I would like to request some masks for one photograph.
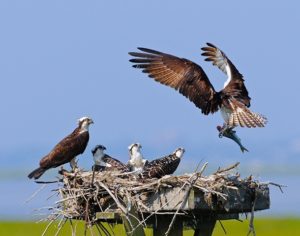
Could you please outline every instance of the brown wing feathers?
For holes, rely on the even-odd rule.
[[[175,154],[171,154],[171,155],[166,156],[146,163],[143,169],[143,171],[140,175],[141,178],[160,178],[164,176],[165,175],[169,175],[174,173],[179,165],[181,158],[178,158]]]
[[[130,171],[129,167],[120,161],[106,154],[105,155],[102,159],[104,162],[112,166],[110,167],[105,167],[104,169],[108,171],[115,170],[117,170],[123,172],[128,172]]]
[[[138,48],[141,52],[130,52],[129,55],[136,57],[129,61],[136,63],[132,66],[136,68],[141,68],[143,72],[148,74],[149,77],[161,83],[177,90],[195,104],[205,114],[214,113],[222,106],[233,111],[229,123],[245,127],[263,127],[266,123],[266,118],[259,114],[253,113],[248,109],[251,99],[245,86],[243,77],[225,54],[213,44],[207,42],[207,47],[202,48],[203,52],[202,55],[206,57],[204,61],[210,61],[229,77],[229,82],[224,89],[219,92],[215,91],[204,71],[200,66],[186,59],[177,57],[147,48]],[[236,103],[233,106],[232,100]]]
[[[80,154],[83,153],[87,145],[89,138],[89,133],[87,132],[83,132],[82,134],[78,134],[79,130],[75,129],[73,133],[66,137],[57,144],[47,156],[42,159],[41,158],[40,165],[41,167],[49,169],[50,168],[56,167],[69,162],[75,157]]]
[[[50,153],[41,159],[40,163],[40,167],[30,173],[28,176],[30,178],[38,179],[45,171],[51,168],[57,167],[71,161],[74,158],[78,155],[84,152],[85,149],[89,140],[89,132],[84,132],[80,134],[79,132],[79,128],[76,128],[73,132],[62,140],[54,147]]]
[[[217,66],[221,70],[231,78],[229,83],[221,92],[223,97],[227,97],[226,101],[223,100],[223,105],[228,108],[227,104],[229,103],[230,107],[233,112],[228,122],[230,126],[235,127],[233,126],[250,127],[264,127],[267,121],[265,117],[259,114],[251,112],[247,107],[250,107],[250,102],[251,98],[248,96],[248,92],[245,86],[243,77],[236,68],[233,64],[222,51],[212,44],[208,43],[207,44],[208,47],[204,47],[201,49],[205,52],[201,54],[206,57],[204,61],[211,61],[213,65]]]
[[[204,51],[201,55],[207,57],[203,60],[207,61],[211,61],[213,65],[217,66],[219,69],[229,76],[227,73],[226,65],[227,66],[228,65],[231,71],[232,76],[233,78],[242,79],[242,75],[239,72],[234,65],[226,55],[226,54],[214,45],[210,43],[206,43],[208,47],[202,47],[201,50]]]
[[[129,60],[134,63],[133,67],[142,69],[143,72],[148,74],[150,78],[152,78],[158,82],[173,88],[177,90],[195,104],[198,108],[202,109],[202,113],[207,114],[216,112],[219,108],[220,102],[220,98],[218,93],[216,93],[207,76],[201,67],[194,63],[186,59],[176,57],[172,55],[145,48],[137,48],[145,53],[137,52],[128,53],[136,58]]]
[[[205,61],[211,61],[213,65],[217,66],[220,70],[224,72],[227,76],[231,78],[231,79],[228,85],[221,91],[222,93],[233,97],[245,105],[245,106],[250,107],[250,102],[251,98],[248,96],[248,92],[244,84],[244,80],[242,74],[239,73],[239,72],[231,61],[227,57],[224,52],[223,52],[214,45],[210,43],[206,43],[208,47],[204,47],[201,49],[205,52],[200,55],[206,56]]]

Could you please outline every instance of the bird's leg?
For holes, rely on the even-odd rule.
[[[96,166],[94,165],[93,164],[92,169],[93,173],[92,174],[91,187],[95,186],[94,185],[94,181],[95,175]]]
[[[75,156],[70,162],[70,165],[74,173],[78,168],[76,158]]]
[[[226,131],[228,126],[227,123],[224,123],[222,127],[220,126],[217,127],[219,132],[219,138],[222,138],[224,136],[224,132]]]
[[[230,126],[226,123],[224,123],[222,127],[220,126],[217,127],[217,128],[219,131],[219,138],[221,138],[225,135],[226,137],[226,134],[231,133],[229,132],[235,133],[237,132],[232,129],[235,127]]]

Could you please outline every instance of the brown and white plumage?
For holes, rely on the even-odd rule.
[[[97,171],[114,171],[129,172],[130,170],[129,166],[114,158],[110,156],[103,152],[107,149],[102,145],[98,145],[92,150],[93,158],[95,163],[94,168]]]
[[[93,120],[87,117],[82,117],[78,122],[78,126],[71,134],[67,136],[56,145],[51,151],[51,152],[44,157],[40,161],[40,167],[31,172],[28,176],[31,180],[31,178],[37,179],[40,178],[42,174],[49,169],[57,167],[69,162],[74,164],[75,160],[75,157],[80,154],[84,152],[89,140],[89,125],[93,123]]]
[[[173,174],[176,170],[178,166],[185,151],[183,148],[178,148],[171,154],[167,156],[161,158],[146,162],[142,172],[140,175],[141,178],[160,178],[166,175],[168,175]]]
[[[226,124],[231,127],[239,126],[244,127],[263,127],[266,123],[266,118],[249,110],[250,104],[250,98],[247,90],[245,86],[243,77],[222,51],[212,44],[207,43],[207,47],[201,48],[204,52],[202,55],[206,57],[205,61],[210,61],[226,74],[228,78],[224,85],[222,91],[216,92],[203,69],[200,66],[189,60],[146,48],[137,48],[142,52],[130,52],[129,54],[135,58],[129,60],[134,63],[133,67],[142,69],[142,71],[158,82],[173,88],[186,97],[198,107],[206,115],[221,110],[221,112]]]
[[[130,158],[128,164],[130,168],[130,170],[137,174],[141,173],[147,160],[143,158],[143,156],[141,152],[141,149],[142,147],[140,143],[134,143],[129,146],[128,145],[129,154]]]

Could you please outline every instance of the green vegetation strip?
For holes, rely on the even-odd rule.
[[[258,236],[273,236],[300,235],[300,218],[259,218],[254,221],[255,230]],[[21,222],[3,221],[0,224],[0,236],[18,236],[20,235],[25,236],[41,236],[45,229],[48,223]],[[222,223],[225,228],[227,232],[226,236],[234,236],[247,235],[248,229],[248,219],[241,222],[233,220],[228,221],[222,221]],[[123,225],[115,225],[114,227],[110,227],[105,224],[106,229],[109,231],[113,230],[116,235],[120,236],[125,235],[125,233]],[[63,236],[68,236],[72,235],[70,224],[66,223],[58,235]],[[77,223],[76,235],[84,235],[84,222],[74,222],[74,227]],[[58,228],[57,223],[50,226],[45,236],[55,235]],[[225,235],[221,226],[220,223],[217,223],[214,232],[214,236]],[[193,235],[193,230],[185,230],[183,235],[188,236]],[[146,229],[146,236],[152,236],[152,229]],[[100,235],[95,227],[92,228],[94,235]],[[92,235],[89,231],[87,235]]]

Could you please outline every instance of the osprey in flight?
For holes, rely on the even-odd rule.
[[[113,158],[103,152],[107,149],[102,145],[98,145],[92,150],[93,158],[95,163],[94,168],[95,171],[111,171],[115,170],[123,172],[129,172],[130,170],[129,166],[126,165],[120,161],[114,158]]]
[[[250,98],[247,90],[245,86],[243,77],[225,54],[219,49],[211,43],[207,43],[207,47],[202,48],[203,52],[202,55],[206,57],[204,61],[210,61],[222,71],[226,74],[228,78],[224,85],[224,87],[221,91],[217,92],[212,85],[203,69],[195,63],[189,60],[146,48],[138,48],[141,52],[129,52],[134,58],[129,61],[134,63],[133,68],[141,68],[143,72],[148,74],[148,76],[156,81],[173,88],[186,97],[192,102],[206,115],[220,111],[225,122],[220,132],[220,136],[229,128],[231,129],[237,126],[246,127],[264,127],[267,121],[267,119],[261,115],[253,112],[249,110],[250,104]]]
[[[176,170],[178,166],[185,151],[183,148],[177,148],[173,153],[169,155],[152,161],[146,162],[142,172],[140,175],[141,178],[160,178],[166,175],[168,175],[173,174]]]
[[[71,166],[73,169],[76,167],[76,163],[75,159],[77,155],[81,154],[84,152],[89,140],[89,125],[93,123],[92,119],[87,117],[83,117],[78,120],[78,127],[69,135],[62,140],[53,148],[51,152],[41,159],[40,163],[40,167],[31,172],[28,176],[31,180],[31,178],[37,179],[41,177],[48,169],[57,167],[69,162],[70,162]]]

